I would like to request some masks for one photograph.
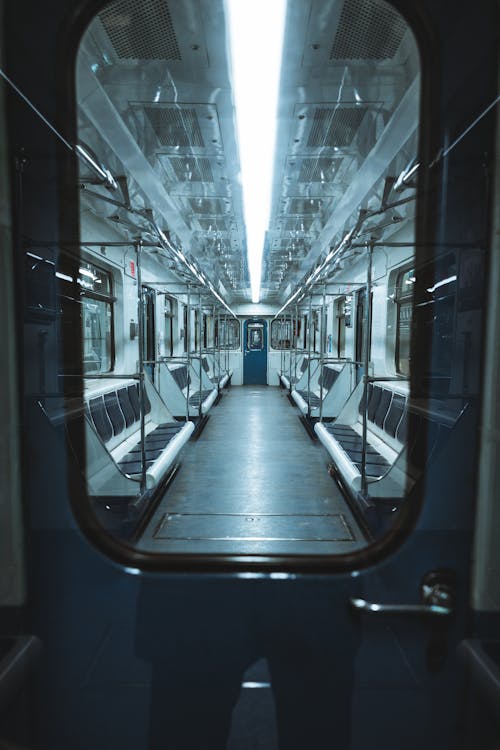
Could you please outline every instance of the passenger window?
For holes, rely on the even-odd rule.
[[[82,349],[83,369],[85,374],[100,374],[112,371],[114,366],[113,309],[115,298],[112,293],[112,278],[109,272],[87,261],[80,261],[77,278],[58,271],[56,273],[58,297],[62,312],[61,320],[62,326],[68,316],[64,314],[69,305],[81,305],[82,335]]]
[[[165,338],[165,349],[164,354],[171,357],[173,356],[174,346],[174,333],[173,329],[174,315],[174,302],[170,297],[165,297],[165,306],[164,310],[165,324],[165,330],[164,334]]]
[[[271,347],[278,350],[291,348],[293,340],[293,324],[291,320],[273,320],[271,324]]]
[[[240,323],[236,320],[216,320],[215,325],[215,344],[218,348],[230,350],[238,350],[240,347]]]

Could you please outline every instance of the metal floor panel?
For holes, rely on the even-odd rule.
[[[354,538],[342,514],[303,515],[295,514],[289,515],[267,514],[189,514],[166,513],[158,529],[154,535],[155,539],[226,541],[350,541]]]
[[[306,436],[297,415],[280,389],[266,386],[233,386],[211,412],[211,417],[199,440],[187,444],[180,470],[161,501],[149,526],[138,544],[140,549],[174,553],[245,554],[332,554],[351,551],[364,545],[364,538],[337,487],[327,473],[327,457],[321,443],[314,444]]]

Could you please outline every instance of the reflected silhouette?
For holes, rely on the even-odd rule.
[[[341,584],[327,594],[324,585],[263,579],[210,579],[203,582],[187,576],[169,582],[151,577],[143,581],[140,594],[136,640],[137,655],[151,663],[153,672],[150,708],[149,750],[201,750],[223,750],[227,746],[233,709],[237,704],[245,671],[260,658],[267,658],[276,710],[276,722],[280,750],[329,747],[333,744],[340,750],[350,748],[351,718],[351,691],[354,659],[359,643],[359,629],[351,619],[347,606],[347,592]]]

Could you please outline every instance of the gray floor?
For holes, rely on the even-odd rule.
[[[333,480],[327,474],[328,457],[321,444],[312,442],[283,391],[276,387],[244,386],[225,391],[221,402],[211,410],[209,421],[199,438],[186,446],[180,469],[161,501],[149,526],[138,544],[138,548],[162,552],[240,554],[331,554],[350,551],[364,545],[363,536]]]

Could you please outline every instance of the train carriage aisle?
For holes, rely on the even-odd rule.
[[[263,386],[231,387],[214,411],[201,436],[187,447],[181,468],[160,503],[147,529],[138,543],[140,550],[179,553],[260,554],[330,554],[353,551],[365,543],[361,532],[335,484],[326,471],[325,455],[321,445],[310,440],[280,389]]]

